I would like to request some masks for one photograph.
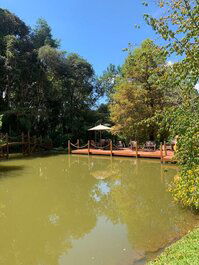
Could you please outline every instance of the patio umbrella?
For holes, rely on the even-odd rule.
[[[101,141],[101,132],[104,131],[110,131],[111,129],[112,128],[101,124],[99,125],[98,125],[94,127],[89,129],[89,131],[100,131],[100,143]]]
[[[101,124],[99,125],[89,129],[89,131],[102,131],[111,130],[111,128],[107,126]]]

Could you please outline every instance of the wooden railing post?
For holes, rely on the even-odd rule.
[[[110,141],[110,154],[112,157],[113,153],[113,144],[111,139]]]
[[[164,141],[164,153],[166,157],[167,155],[166,142],[167,141]]]
[[[80,146],[80,141],[81,140],[77,139],[77,146],[78,150]]]
[[[162,142],[160,145],[160,154],[161,164],[163,161],[163,153]]]
[[[90,153],[90,140],[88,140],[88,156]]]
[[[136,159],[138,156],[138,144],[136,140],[136,145],[135,149],[136,153]]]
[[[71,144],[69,139],[68,142],[68,154],[71,154]]]
[[[9,156],[9,140],[8,133],[6,133],[6,157],[8,160]]]
[[[133,145],[131,140],[131,144],[130,147],[133,152]]]

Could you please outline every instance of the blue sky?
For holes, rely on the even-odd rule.
[[[121,50],[127,47],[129,42],[135,45],[139,45],[144,39],[149,38],[155,39],[156,43],[161,44],[161,41],[151,28],[147,26],[143,19],[143,14],[149,12],[155,16],[159,14],[160,10],[152,4],[149,8],[145,7],[141,4],[141,0],[32,0],[0,0],[0,8],[6,8],[17,15],[30,26],[34,26],[37,19],[41,17],[47,20],[52,29],[53,35],[57,38],[61,40],[61,48],[69,52],[76,52],[89,61],[93,66],[99,76],[107,67],[111,63],[118,65],[123,63],[126,53]],[[134,24],[141,24],[141,29],[135,29]],[[175,55],[170,60],[176,61]]]

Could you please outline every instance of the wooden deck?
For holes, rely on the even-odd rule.
[[[140,158],[150,158],[161,159],[161,154],[160,150],[150,151],[148,151],[138,150],[137,157]],[[113,150],[112,153],[113,156],[130,157],[136,157],[136,152],[130,149],[126,148],[127,149],[117,150]],[[94,149],[90,149],[89,152],[90,155],[102,155],[109,156],[111,155],[111,151],[110,150]],[[164,153],[163,157],[162,162],[176,162],[173,160],[174,154],[174,152],[172,151],[167,151],[167,153],[166,157]],[[88,149],[77,149],[70,152],[73,154],[88,155]]]

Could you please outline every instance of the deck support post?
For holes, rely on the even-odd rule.
[[[136,154],[136,158],[138,158],[138,144],[136,140],[136,145],[135,150]]]
[[[71,144],[69,139],[68,142],[68,154],[71,154]]]
[[[110,140],[110,154],[112,157],[113,153],[113,147],[112,140]]]
[[[6,133],[6,157],[8,160],[9,156],[9,140],[8,133]]]
[[[90,155],[90,140],[88,140],[88,155]]]
[[[167,155],[166,142],[167,141],[164,141],[164,153],[166,157]]]
[[[163,153],[162,142],[160,145],[160,155],[161,163],[163,163]]]

